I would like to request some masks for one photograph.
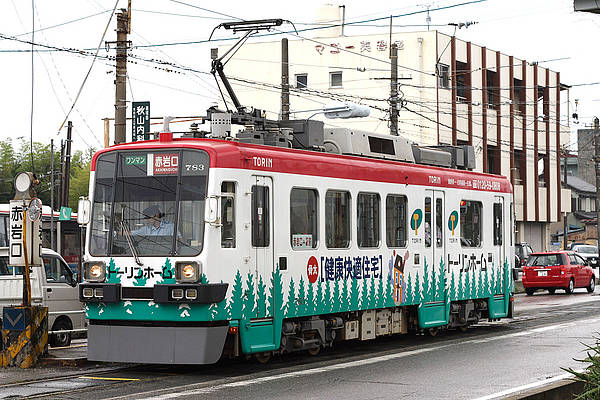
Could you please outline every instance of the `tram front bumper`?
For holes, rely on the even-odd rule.
[[[92,361],[161,364],[212,364],[218,361],[222,353],[228,330],[228,326],[226,322],[221,325],[199,326],[153,326],[111,325],[97,324],[91,321],[88,330],[88,360]]]
[[[98,303],[117,303],[123,300],[152,300],[157,303],[183,303],[208,304],[219,303],[224,300],[228,287],[227,283],[206,284],[200,283],[172,284],[157,284],[152,287],[122,287],[121,284],[97,283],[83,283],[79,285],[79,297],[81,302]]]

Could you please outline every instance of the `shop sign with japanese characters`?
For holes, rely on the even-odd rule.
[[[33,221],[23,219],[26,206],[23,200],[10,200],[9,230],[9,264],[12,266],[25,266],[25,252],[24,239],[26,240],[28,261],[29,266],[42,266],[41,250],[42,248],[42,229],[41,222],[39,218]]]

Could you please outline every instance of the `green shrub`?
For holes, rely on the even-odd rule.
[[[570,368],[564,370],[574,375],[576,380],[584,383],[584,391],[573,398],[576,400],[600,400],[600,337],[597,336],[595,345],[590,345],[584,344],[587,349],[587,357],[581,360],[576,360],[590,365],[582,372],[578,372]]]

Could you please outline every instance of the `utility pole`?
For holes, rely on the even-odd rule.
[[[282,46],[282,80],[281,84],[282,88],[281,97],[281,120],[285,121],[289,121],[290,102],[289,97],[290,90],[289,85],[289,67],[288,44],[288,38],[283,38],[281,42]]]
[[[391,51],[390,53],[391,65],[390,102],[391,106],[390,115],[390,131],[391,135],[398,136],[398,69],[398,51],[397,44],[393,43],[390,47]]]
[[[127,108],[126,103],[127,52],[129,45],[128,38],[129,12],[125,9],[121,9],[117,16],[117,41],[115,42],[116,50],[116,65],[115,88],[115,144],[124,143],[126,140],[126,112]]]
[[[600,136],[600,122],[597,116],[594,119],[594,130],[595,156],[596,182],[596,202],[597,224],[597,246],[600,252]]]
[[[50,200],[51,212],[50,217],[51,215],[50,239],[50,245],[52,250],[55,250],[55,234],[54,211],[54,187],[55,183],[54,176],[54,150],[53,139],[51,139],[51,181]]]
[[[65,156],[64,169],[63,182],[62,205],[68,208],[69,204],[69,196],[70,176],[71,152],[72,122],[68,120],[67,139],[65,146],[66,147]]]
[[[62,205],[63,197],[63,187],[65,183],[64,165],[65,157],[65,144],[64,140],[61,139],[60,148],[61,148],[60,157],[60,171],[59,175],[60,179],[58,195],[58,197],[57,202],[58,200],[57,208],[59,211]]]
[[[568,239],[568,229],[567,214],[565,211],[563,214],[563,249],[565,250],[567,249]],[[567,185],[567,180],[568,176],[567,171],[568,149],[564,148],[563,149],[564,166],[563,177],[565,188]]]

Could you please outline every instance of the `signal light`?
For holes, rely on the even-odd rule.
[[[232,334],[237,334],[239,331],[239,327],[237,326],[230,326],[229,329],[229,333]]]

